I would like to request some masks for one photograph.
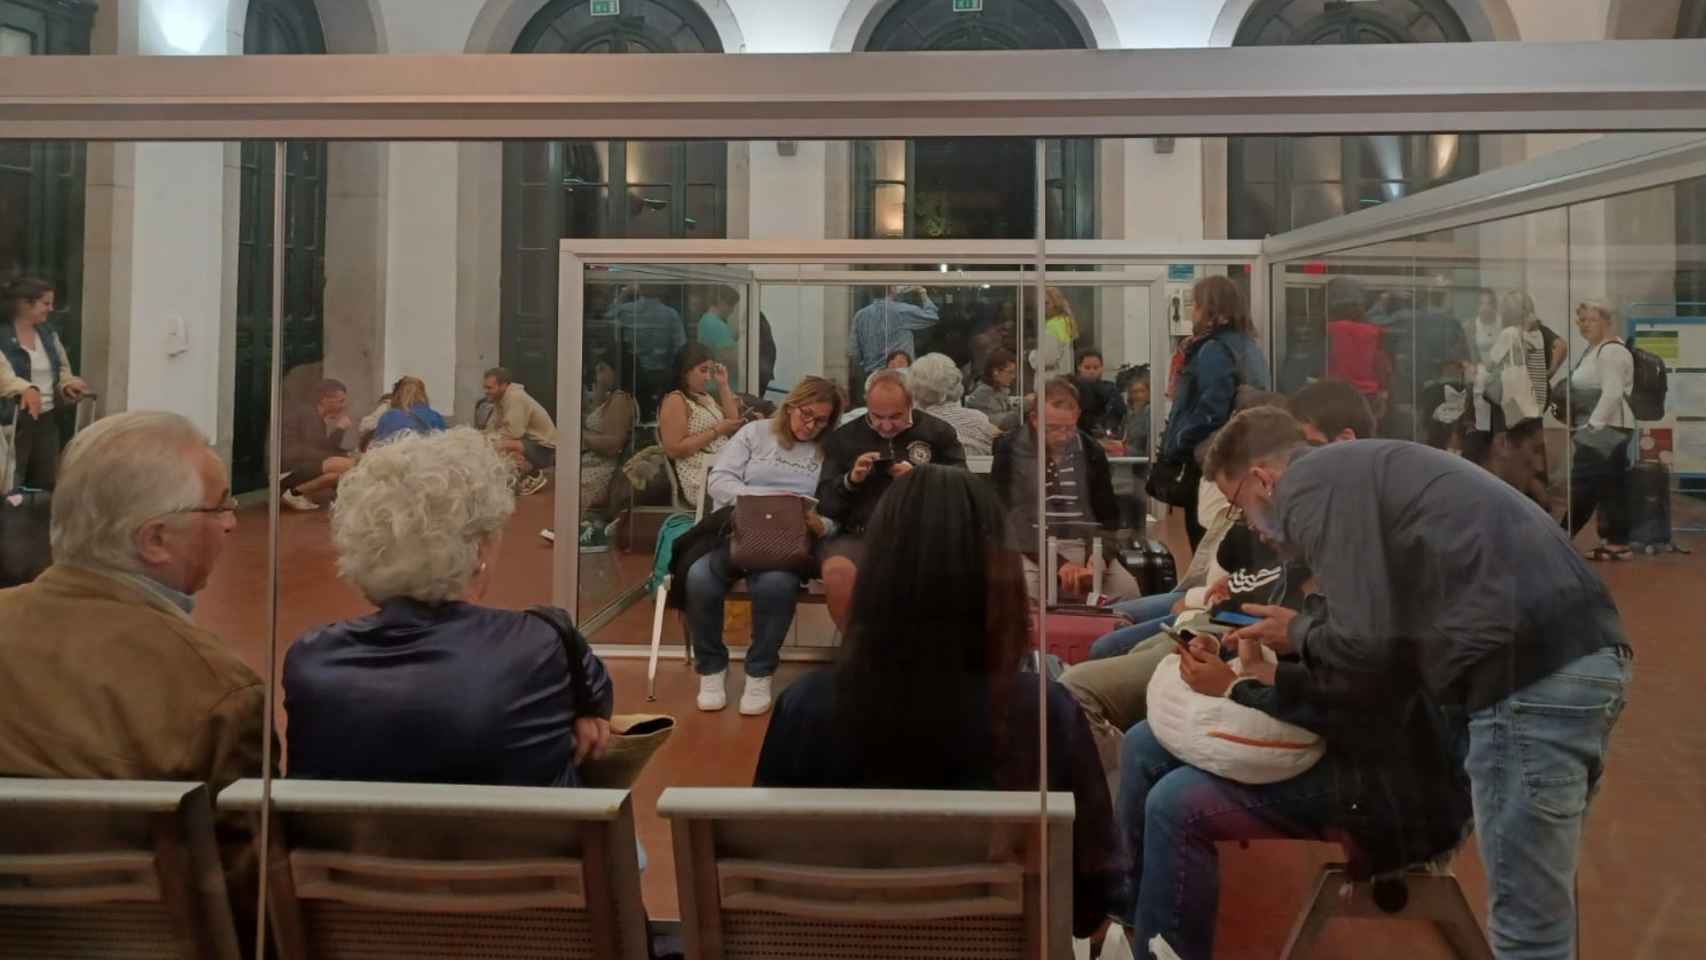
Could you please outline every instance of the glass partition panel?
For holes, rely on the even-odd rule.
[[[1556,673],[1599,677],[1596,701],[1615,720],[1625,700],[1639,709],[1623,712],[1604,755],[1607,722],[1568,741],[1594,749],[1590,778],[1606,770],[1580,842],[1577,896],[1583,954],[1635,935],[1692,942],[1694,934],[1667,923],[1657,932],[1624,906],[1629,886],[1686,876],[1692,854],[1658,839],[1667,824],[1687,816],[1671,789],[1650,789],[1677,769],[1660,761],[1652,744],[1675,741],[1663,718],[1686,712],[1687,699],[1662,678],[1682,666],[1664,638],[1671,618],[1706,613],[1682,585],[1698,575],[1689,556],[1705,517],[1695,425],[1706,413],[1693,381],[1705,358],[1690,285],[1702,262],[1699,247],[1686,242],[1691,181],[1275,265],[1274,318],[1282,346],[1281,381],[1291,388],[1345,380],[1374,407],[1379,437],[1419,442],[1460,454],[1547,511],[1493,508],[1453,536],[1447,521],[1429,521],[1439,537],[1460,543],[1448,556],[1430,559],[1458,608],[1472,607],[1499,576],[1466,574],[1458,559],[1497,540],[1502,563],[1524,571],[1564,563],[1572,588],[1547,600],[1538,581],[1507,601],[1539,643],[1577,646],[1579,653]],[[1468,724],[1466,769],[1478,792],[1501,774],[1489,764],[1489,712],[1479,712]],[[1458,873],[1475,899],[1485,871],[1512,876],[1517,866],[1484,859],[1489,825],[1479,822],[1478,846],[1458,859]],[[1543,678],[1510,695],[1519,716],[1555,701]],[[1399,551],[1410,541],[1396,521],[1381,527]],[[1338,615],[1340,574],[1320,581]],[[1416,583],[1407,604],[1425,605],[1433,587]],[[1439,515],[1423,494],[1406,510]],[[1639,650],[1632,682],[1623,643]],[[1365,480],[1377,497],[1392,480]],[[1447,468],[1415,462],[1411,472]],[[1507,500],[1487,490],[1484,505]],[[1633,833],[1607,825],[1640,824]],[[1376,374],[1364,390],[1364,367]]]
[[[261,151],[233,142],[13,142],[0,145],[0,447],[0,636],[0,806],[0,849],[6,890],[122,884],[87,862],[139,856],[147,866],[131,888],[202,897],[209,916],[237,917],[193,931],[219,953],[253,949],[259,876],[248,850],[250,823],[221,817],[226,884],[199,887],[156,876],[153,864],[185,853],[180,827],[208,827],[196,781],[218,789],[266,770],[265,681],[270,674],[266,597],[271,553],[266,499],[250,494],[242,464],[264,460],[266,409],[271,351],[270,296],[255,304],[242,296],[271,277],[254,271],[271,245],[271,181],[254,166]],[[62,890],[10,900],[0,913],[0,944],[21,955],[175,950],[166,903],[128,896],[134,927],[93,920],[102,907],[64,899]],[[61,13],[6,9],[7,54],[72,52],[59,32]],[[289,331],[307,338],[317,318],[293,313]],[[92,789],[60,780],[127,781]]]

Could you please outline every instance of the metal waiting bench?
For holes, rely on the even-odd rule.
[[[140,957],[191,960],[238,960],[240,954],[214,832],[212,810],[206,786],[198,783],[95,780],[0,779],[0,955],[22,957]]]
[[[269,910],[281,960],[423,960],[484,956],[537,960],[646,960],[649,936],[642,906],[637,851],[629,793],[613,790],[343,782],[282,779],[272,782],[270,843],[265,860],[269,878]],[[260,816],[261,781],[242,780],[220,793],[219,808]]]
[[[1040,794],[1033,792],[992,792],[669,788],[660,797],[658,812],[671,822],[684,939],[689,960],[758,960],[785,956],[909,960],[921,957],[1071,960],[1072,955],[1072,827],[1075,810],[1071,793],[1049,793],[1047,838],[1042,830]],[[1049,863],[1047,888],[1043,887],[1040,864]]]

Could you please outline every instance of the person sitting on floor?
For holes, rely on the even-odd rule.
[[[866,379],[867,410],[863,417],[841,425],[824,440],[824,462],[818,486],[819,513],[839,526],[839,533],[824,543],[822,573],[830,615],[840,630],[845,630],[857,572],[867,554],[864,530],[884,493],[897,480],[921,465],[932,464],[963,468],[966,463],[964,451],[952,426],[914,407],[912,392],[902,371],[881,370]]]
[[[752,637],[745,661],[746,680],[739,713],[751,717],[765,713],[771,705],[771,678],[779,664],[779,652],[794,617],[802,583],[813,571],[740,570],[731,559],[732,510],[739,496],[788,494],[814,497],[824,457],[819,441],[838,418],[841,402],[838,387],[826,379],[808,375],[791,391],[772,418],[748,424],[723,448],[709,474],[707,486],[713,512],[675,543],[672,570],[681,570],[670,603],[686,608],[700,686],[696,704],[701,711],[720,711],[726,704],[726,677],[729,652],[724,640],[724,601],[735,581],[744,578],[752,599]],[[835,524],[808,509],[806,521],[812,535],[820,540],[835,533]]]
[[[447,425],[443,416],[431,407],[424,381],[414,376],[403,376],[396,382],[390,395],[389,408],[379,419],[375,427],[372,443],[382,443],[404,432],[435,432],[445,430]]]
[[[697,509],[703,496],[705,479],[710,466],[731,437],[744,426],[737,400],[729,384],[727,369],[713,359],[709,348],[699,343],[690,343],[679,350],[675,356],[671,389],[661,400],[658,427],[659,442],[674,471],[683,501],[691,509]]]
[[[549,483],[545,470],[554,467],[556,460],[557,428],[546,409],[519,384],[513,382],[511,374],[503,366],[486,370],[482,380],[484,396],[492,405],[492,411],[483,428],[488,438],[511,462],[520,480],[517,491],[525,496],[537,494]]]
[[[858,577],[852,613],[838,665],[804,675],[779,695],[753,777],[758,787],[981,790],[1038,790],[1039,709],[1047,709],[1048,790],[1071,790],[1077,808],[1072,827],[1073,929],[1078,937],[1097,933],[1116,900],[1120,867],[1107,787],[1084,717],[1064,689],[1020,673],[1029,640],[1020,555],[1000,543],[1004,509],[985,484],[964,470],[922,464],[895,480],[870,517],[866,535],[884,554]]]
[[[347,389],[341,381],[326,379],[316,387],[314,408],[291,411],[286,415],[283,427],[284,490],[281,496],[283,505],[297,511],[311,511],[319,508],[318,496],[337,487],[339,480],[356,462],[349,452],[352,421],[346,412]]]
[[[604,357],[596,357],[589,364],[588,388],[583,403],[583,426],[581,434],[580,487],[582,520],[579,541],[581,552],[604,552],[608,550],[607,518],[616,477],[633,436],[639,409],[632,395],[621,389],[615,367]]]
[[[1049,536],[1060,539],[1060,553],[1049,575],[1058,577],[1061,596],[1084,596],[1094,580],[1093,557],[1085,541],[1117,531],[1120,519],[1107,453],[1093,438],[1081,430],[1078,388],[1070,377],[1054,377],[1044,385],[1041,404],[1044,423],[1041,429],[1046,486],[1045,521]],[[990,478],[1008,510],[1010,535],[1025,558],[1028,589],[1036,590],[1040,518],[1036,515],[1038,404],[1030,400],[1026,405],[1028,429],[1003,436],[996,446]],[[1116,551],[1109,549],[1102,556],[1103,593],[1127,601],[1142,593],[1134,577],[1116,560]]]
[[[190,781],[208,783],[214,793],[238,779],[263,775],[265,683],[227,643],[192,621],[197,595],[206,587],[237,520],[226,469],[196,425],[174,413],[135,411],[105,417],[81,432],[66,449],[51,510],[52,566],[31,584],[0,592],[0,777]],[[245,819],[221,817],[215,822],[239,936],[253,934],[258,881],[254,845]]]
[[[601,661],[560,610],[518,611],[479,605],[491,581],[502,534],[515,508],[511,466],[477,431],[461,428],[433,434],[406,434],[375,448],[348,474],[331,517],[339,573],[379,609],[375,613],[309,630],[289,647],[283,670],[284,707],[289,721],[289,775],[313,779],[575,787],[578,764],[607,748],[614,687]]]
[[[987,416],[980,411],[962,405],[963,386],[962,375],[952,359],[942,353],[932,353],[919,358],[908,370],[908,382],[919,409],[949,424],[954,429],[967,456],[987,456],[991,454],[997,431]]]

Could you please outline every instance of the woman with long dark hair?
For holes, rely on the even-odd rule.
[[[860,569],[839,663],[801,678],[778,697],[754,778],[758,786],[980,790],[1037,790],[1039,678],[1021,673],[1029,621],[1020,555],[1004,541],[1005,517],[994,492],[963,469],[924,465],[901,478],[884,495],[866,531],[866,539],[883,558]],[[1119,857],[1107,785],[1087,722],[1071,695],[1050,680],[1047,684],[1048,788],[1073,791],[1077,807],[1074,828],[1074,930],[1081,937],[1096,932],[1116,902]]]
[[[727,369],[715,361],[706,345],[695,342],[680,348],[675,358],[671,391],[660,402],[658,430],[659,441],[676,474],[686,504],[697,505],[703,493],[706,473],[718,452],[744,424],[739,415],[737,402],[729,385]],[[713,386],[718,393],[714,398],[709,391]]]
[[[62,442],[57,418],[53,414],[59,402],[74,402],[89,390],[86,383],[75,375],[63,344],[52,329],[45,326],[55,307],[56,289],[47,281],[33,277],[18,277],[0,291],[0,360],[0,424],[15,418],[16,485],[46,490],[55,485]]]

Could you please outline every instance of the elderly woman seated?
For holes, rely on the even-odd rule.
[[[951,358],[938,352],[920,357],[908,370],[908,379],[916,407],[946,422],[953,427],[967,456],[986,456],[991,454],[997,431],[985,413],[962,405],[963,383],[962,374]]]
[[[508,461],[474,430],[462,428],[431,434],[407,433],[376,447],[344,476],[330,523],[340,574],[378,608],[375,613],[310,630],[292,645],[284,662],[283,687],[289,725],[288,773],[296,778],[575,787],[578,763],[605,750],[614,691],[605,669],[561,610],[515,611],[479,605],[491,580],[501,535],[515,507],[514,472]]]
[[[794,615],[803,578],[808,570],[741,570],[731,558],[729,513],[739,497],[747,495],[815,496],[824,457],[818,441],[837,421],[842,402],[838,387],[826,379],[808,375],[789,394],[771,419],[746,424],[722,450],[707,476],[707,488],[715,512],[676,544],[679,565],[688,570],[679,601],[686,608],[700,682],[697,704],[702,711],[722,710],[726,704],[726,676],[729,653],[723,637],[724,601],[734,582],[744,577],[752,597],[752,638],[745,662],[746,680],[739,713],[750,716],[763,715],[771,706],[771,678],[779,663],[779,652]],[[822,539],[834,533],[834,524],[809,510],[806,523],[814,537]]]

